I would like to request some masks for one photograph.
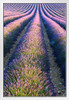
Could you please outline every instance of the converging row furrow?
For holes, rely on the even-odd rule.
[[[17,15],[19,14],[7,17],[4,18],[4,26],[5,26],[9,23],[13,21],[22,17],[30,14],[33,10],[34,8],[34,4],[29,11],[29,9],[27,9],[27,12],[22,14]],[[13,12],[12,11],[12,13],[13,13]]]
[[[65,68],[65,64],[66,66],[65,61],[66,63],[65,58],[66,58],[65,55],[66,57],[65,51],[66,53],[66,31],[61,27],[60,26],[59,24],[58,24],[54,21],[46,16],[45,15],[40,6],[40,11],[41,17],[43,21],[47,31],[48,36],[50,40],[51,46],[52,46],[54,50],[54,54],[56,58],[56,62],[57,62],[61,70],[62,74],[62,76],[64,79],[65,81],[65,71],[66,73]]]
[[[54,90],[53,84],[52,83],[50,79],[50,77],[48,73],[48,69],[47,66],[48,68],[47,54],[44,43],[42,34],[42,27],[39,15],[39,11],[37,10],[36,14],[29,27],[28,28],[27,32],[26,30],[26,35],[21,38],[19,43],[16,48],[13,57],[14,55],[14,59],[10,62],[9,63],[4,72],[4,95],[7,96],[55,96],[56,94]]]
[[[54,21],[58,23],[59,25],[65,29],[66,29],[66,21],[61,18],[57,17],[55,17],[50,14],[49,13],[45,8],[43,4],[42,6],[43,12],[44,12],[46,16],[50,18]]]
[[[66,18],[66,16],[63,16],[60,12],[60,14],[56,11],[55,11],[56,8],[57,11],[57,8],[58,6],[59,7],[59,3],[58,5],[57,3],[57,7],[56,6],[55,9],[53,10],[52,8],[54,7],[50,8],[48,3],[47,5],[46,3],[45,8],[52,16],[54,16],[59,17],[65,20]],[[64,4],[63,4],[64,6],[66,5]],[[50,5],[51,7],[51,4]]]
[[[48,8],[52,10],[55,14],[60,15],[62,15],[60,16],[66,18],[66,4],[62,3],[63,4],[48,4]],[[58,10],[58,8],[59,8],[59,9]]]
[[[36,5],[34,9],[31,13],[31,14],[28,15],[19,19],[12,22],[5,26],[7,27],[4,27],[4,50],[5,48],[4,52],[6,54],[10,49],[12,45],[17,38],[17,37],[19,34],[27,24],[34,16],[36,11]]]

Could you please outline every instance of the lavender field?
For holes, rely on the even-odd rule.
[[[4,32],[4,57],[3,80],[4,81],[3,86],[3,96],[8,96],[13,97],[13,96],[17,97],[22,96],[48,96],[48,97],[52,96],[56,97],[57,96],[62,96],[60,97],[66,96],[66,4],[64,3],[50,3],[44,4],[46,3],[41,4],[33,3],[22,3],[5,3],[3,4],[4,10],[3,26]]]

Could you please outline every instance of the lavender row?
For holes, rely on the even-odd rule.
[[[4,10],[4,15],[3,13],[4,18],[11,16],[15,15],[13,16],[18,15],[21,13],[17,12],[15,13],[14,11],[10,11]]]
[[[61,27],[60,26],[60,25],[55,22],[51,19],[46,16],[43,11],[40,5],[40,14],[46,28],[47,33],[50,40],[51,46],[52,46],[54,50],[54,54],[56,58],[56,61],[59,66],[61,70],[62,76],[65,81],[66,77],[66,75],[65,77],[66,73],[66,60],[65,62],[66,54],[66,31]]]
[[[5,18],[10,16],[22,14],[26,11],[27,11],[26,7],[27,5],[25,5],[21,4],[23,5],[18,4],[20,5],[14,4],[9,4],[11,3],[7,4],[6,3],[3,5],[4,9],[4,16]],[[20,8],[23,9],[22,13],[18,11]],[[16,12],[15,10],[16,8]],[[30,5],[28,5],[28,6],[29,6]]]
[[[53,7],[51,7],[51,4],[47,4],[45,5],[45,8],[52,16],[61,18],[61,19],[66,20],[66,15],[64,16],[61,13],[59,13],[60,11],[62,11],[62,9],[64,9],[63,12],[66,12],[64,11],[65,9],[63,7],[61,3],[61,7],[60,8],[62,7],[62,9],[59,11],[59,12],[57,10],[59,6],[59,4],[56,4],[56,6],[53,11]],[[64,6],[66,6],[66,4],[63,4]],[[55,10],[56,9],[56,11]]]
[[[16,15],[11,16],[7,17],[4,18],[4,26],[11,22],[20,18],[24,16],[26,16],[30,14],[33,10],[34,8],[34,4],[29,11],[29,9],[28,8],[27,12],[22,14]],[[12,11],[12,13],[13,13],[13,12]]]
[[[41,23],[38,8],[35,16],[27,30],[25,35],[21,38],[18,45],[17,46],[13,55],[14,56],[11,62],[9,62],[9,63],[6,67],[4,71],[4,96],[55,96],[56,94],[52,83],[49,75],[48,68],[49,68],[48,63],[47,56],[47,52],[45,48],[42,32],[42,27]]]
[[[27,9],[29,9],[29,11],[34,4],[23,4],[25,3],[21,4],[11,3],[4,3],[3,7],[4,5],[4,10],[7,11],[8,11],[19,13],[23,13],[22,14],[27,12]],[[10,15],[10,16],[14,15],[11,13],[6,15],[5,16],[5,17]]]
[[[34,9],[31,13],[31,14],[28,15],[19,19],[14,21],[7,25],[6,26],[5,28],[4,26],[4,54],[5,54],[9,51],[11,47],[14,42],[15,39],[16,41],[18,34],[19,36],[19,34],[24,28],[30,20],[34,17],[36,10],[36,5]]]
[[[45,5],[42,5],[42,9],[45,15],[50,18],[54,21],[58,23],[59,25],[65,29],[66,29],[66,21],[65,21],[61,18],[52,16],[47,10],[46,8],[45,10]]]
[[[61,3],[63,4],[48,4],[48,8],[52,10],[54,13],[54,14],[58,13],[56,14],[64,18],[66,17],[66,3]],[[58,8],[59,8],[59,9],[58,10]]]
[[[66,89],[64,85],[63,86],[64,81],[61,77],[61,73],[60,69],[57,64],[56,61],[55,56],[53,54],[53,49],[50,44],[50,39],[49,41],[48,35],[46,31],[46,27],[45,29],[42,19],[41,21],[43,28],[44,41],[46,45],[46,48],[48,56],[47,55],[50,68],[50,72],[49,70],[50,74],[50,77],[55,89],[55,91],[57,94],[57,96],[64,96],[67,94],[65,92],[67,91],[64,89]]]

